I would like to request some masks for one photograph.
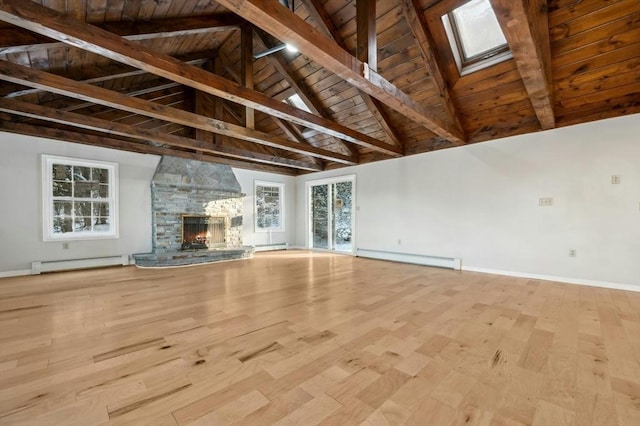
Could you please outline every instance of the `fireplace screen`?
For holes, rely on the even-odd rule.
[[[226,228],[225,217],[199,216],[188,216],[182,216],[182,250],[205,249],[218,246],[224,246],[225,242],[225,232]]]

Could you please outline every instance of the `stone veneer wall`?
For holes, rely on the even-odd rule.
[[[179,251],[182,243],[182,215],[187,214],[192,215],[227,216],[226,247],[242,247],[243,196],[240,186],[230,166],[183,159],[163,155],[151,183],[152,201],[153,250],[156,254]]]

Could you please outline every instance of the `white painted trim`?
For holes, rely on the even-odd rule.
[[[109,239],[119,239],[119,167],[119,163],[95,160],[89,160],[45,154],[41,154],[41,161],[42,172],[41,179],[42,214],[43,226],[43,242],[62,241],[94,240]],[[92,199],[92,201],[106,201],[109,205],[109,217],[112,228],[109,232],[97,232],[77,233],[73,232],[58,234],[53,234],[53,209],[54,197],[52,193],[53,174],[52,169],[52,164],[60,164],[96,168],[103,168],[109,170],[108,184],[109,188],[109,197],[105,199]],[[68,201],[87,200],[91,198],[67,197]]]
[[[258,180],[254,180],[254,193],[253,191],[254,199],[253,205],[254,215],[254,233],[269,233],[269,241],[271,241],[271,233],[276,232],[285,232],[285,183]],[[262,186],[279,187],[280,220],[280,227],[274,228],[262,229],[258,227],[257,190],[258,186]]]
[[[427,255],[408,253],[401,253],[359,248],[356,251],[356,256],[376,259],[415,264],[447,268],[456,270],[460,270],[461,263],[461,259]]]
[[[122,265],[123,266],[129,265],[129,255],[125,255],[95,258],[66,260],[58,261],[32,262],[32,268],[29,274],[36,275],[45,272],[80,269],[108,266]]]
[[[0,278],[5,278],[19,276],[31,275],[31,270],[29,269],[26,269],[22,270],[18,270],[10,271],[0,272]]]
[[[322,249],[312,247],[313,243],[311,220],[312,222],[311,195],[311,187],[321,185],[330,185],[335,183],[346,182],[352,182],[352,213],[351,217],[352,231],[352,235],[351,239],[353,250],[351,253],[345,252],[340,252],[335,250],[325,250],[328,252],[332,252],[344,254],[356,255],[357,234],[356,226],[357,202],[357,178],[356,174],[343,175],[307,181],[305,182],[306,216],[306,221],[305,225],[306,229],[305,245],[304,249],[319,251],[326,251]],[[332,199],[331,192],[331,187],[329,186],[329,198]],[[329,243],[331,244],[332,235],[329,235]],[[329,228],[331,228],[331,222],[329,222]],[[332,216],[329,216],[330,221]]]
[[[288,247],[288,243],[284,242],[286,243],[276,243],[272,244],[256,245],[254,247],[254,251],[256,252],[269,251],[282,250],[286,250],[290,247]]]
[[[302,249],[314,252],[335,254],[339,255],[356,256],[355,250],[353,251],[343,251],[326,249],[318,248],[313,248],[311,249],[305,248]]]
[[[464,271],[485,273],[525,278],[535,279],[565,283],[582,285],[628,291],[640,292],[640,285],[627,284],[583,279],[579,278],[561,277],[547,275],[508,271],[486,268],[463,266],[462,269]]]

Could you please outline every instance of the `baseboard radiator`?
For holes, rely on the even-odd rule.
[[[106,257],[81,259],[54,261],[32,262],[31,271],[32,276],[45,272],[49,272],[69,270],[121,265],[125,266],[129,264],[129,256],[125,254],[125,255]]]
[[[359,248],[356,251],[356,256],[361,257],[407,263],[446,268],[457,270],[461,270],[461,259],[457,258],[451,258],[418,254],[392,252]]]
[[[288,248],[288,243],[276,243],[274,244],[255,245],[255,252],[268,251],[283,250],[287,250]]]

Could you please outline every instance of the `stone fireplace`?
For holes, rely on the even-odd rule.
[[[151,183],[152,207],[152,243],[153,253],[145,255],[136,255],[136,264],[140,265],[147,259],[153,259],[153,266],[164,266],[155,264],[159,258],[169,265],[197,263],[213,261],[219,258],[226,260],[230,253],[241,253],[243,258],[250,256],[254,250],[242,246],[243,210],[243,192],[230,166],[167,156],[163,156],[157,168]]]
[[[227,238],[228,218],[224,216],[190,215],[182,215],[182,250],[207,249],[225,246]]]

